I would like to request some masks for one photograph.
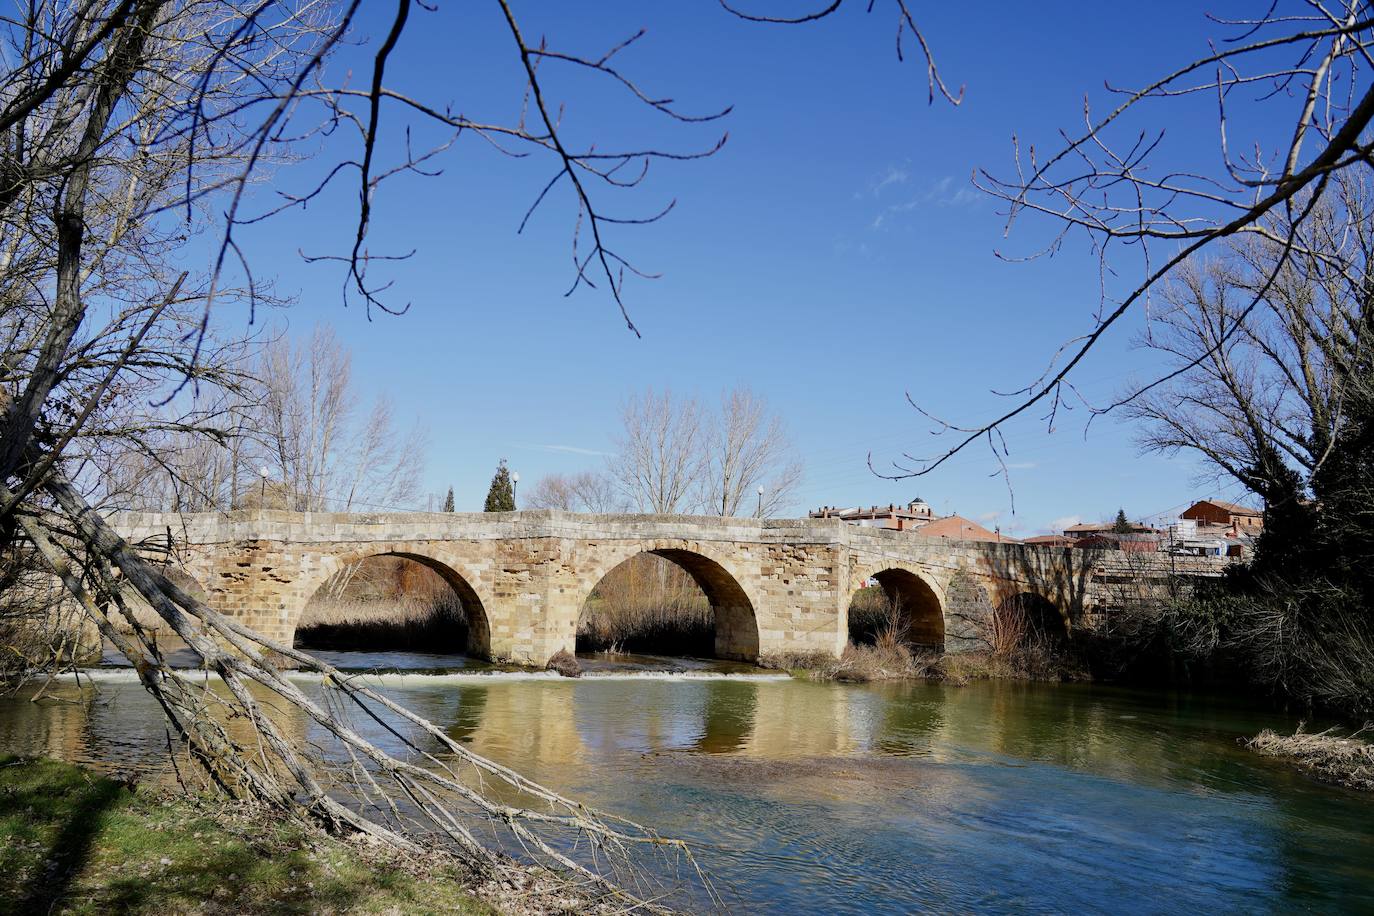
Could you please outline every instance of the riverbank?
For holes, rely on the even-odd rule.
[[[855,645],[850,643],[838,659],[824,654],[807,655],[797,654],[768,655],[760,659],[760,666],[788,671],[794,677],[809,680],[849,683],[920,680],[959,686],[982,680],[999,680],[1045,682],[1085,682],[1094,680],[1086,666],[1074,656],[1038,650],[1003,652],[972,651],[946,654],[924,653],[900,644]]]
[[[1281,735],[1268,728],[1253,738],[1243,741],[1247,748],[1260,754],[1281,759],[1323,781],[1352,788],[1374,792],[1374,745],[1363,737],[1370,725],[1347,736],[1336,735],[1331,729],[1317,733],[1304,732],[1301,725],[1293,735]]]
[[[561,912],[570,902],[531,873],[527,888],[478,882],[456,859],[436,854],[420,861],[363,843],[343,841],[311,827],[218,799],[204,799],[114,779],[56,760],[0,756],[0,913],[318,913],[419,913],[472,914]]]

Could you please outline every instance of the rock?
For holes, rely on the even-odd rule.
[[[574,678],[582,677],[582,670],[575,656],[565,650],[560,650],[547,662],[546,669],[555,671],[562,676]]]

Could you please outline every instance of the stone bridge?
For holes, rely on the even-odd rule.
[[[541,510],[506,513],[418,513],[350,514],[243,511],[221,514],[117,513],[110,521],[123,536],[193,579],[216,607],[269,637],[289,643],[308,601],[329,578],[352,562],[383,555],[406,557],[435,570],[454,588],[468,617],[469,651],[474,655],[539,665],[561,650],[573,651],[579,614],[597,583],[615,566],[643,552],[653,553],[680,566],[699,584],[714,610],[717,656],[750,660],[773,653],[840,654],[848,638],[848,608],[855,592],[873,578],[904,606],[910,641],[955,652],[978,646],[992,609],[1014,599],[1047,610],[1066,632],[1099,625],[1115,609],[1156,595],[1173,576],[1217,576],[1226,564],[1222,560],[953,540],[851,525],[836,519],[785,520],[674,516],[595,515]]]

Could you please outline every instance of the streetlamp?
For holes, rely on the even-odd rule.
[[[511,473],[512,487],[512,502],[514,503],[520,477],[519,471],[516,471]]]
[[[270,474],[270,469],[264,464],[259,470],[261,482],[260,509],[266,509],[265,494],[265,486]]]
[[[762,500],[765,490],[764,486],[761,484],[757,487],[758,505],[756,513],[756,517],[761,518],[762,514]]]

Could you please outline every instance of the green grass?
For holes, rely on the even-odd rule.
[[[0,756],[0,913],[181,913],[491,913],[495,910],[467,893],[456,871],[439,866],[420,871],[327,836],[305,825],[252,814],[220,802],[189,798],[127,785],[58,761]]]

